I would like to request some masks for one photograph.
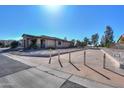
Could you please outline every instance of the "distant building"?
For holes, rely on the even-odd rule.
[[[124,34],[122,35],[121,35],[117,42],[121,44],[124,44]]]
[[[10,46],[10,44],[14,41],[16,40],[0,40],[0,44],[1,43],[5,46],[3,47]]]
[[[22,43],[24,48],[33,48],[31,47],[40,48],[66,48],[70,47],[73,43],[73,42],[58,38],[54,37],[47,36],[43,35],[41,36],[37,36],[24,34],[22,36],[23,38]]]
[[[116,47],[119,48],[123,48],[124,50],[124,34],[122,35],[121,35],[116,44]]]

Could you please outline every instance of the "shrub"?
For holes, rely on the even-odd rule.
[[[19,43],[18,41],[13,41],[10,45],[11,48],[17,48]]]
[[[55,50],[57,48],[53,47],[49,47],[46,49],[50,49]]]
[[[4,44],[0,42],[0,46],[1,48],[4,47]]]

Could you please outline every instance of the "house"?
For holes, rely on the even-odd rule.
[[[124,44],[124,34],[122,35],[121,35],[117,42],[121,44]]]
[[[74,44],[70,41],[69,41],[62,39],[54,37],[47,36],[43,35],[41,36],[37,36],[25,34],[22,35],[23,39],[23,47],[26,48],[67,48],[72,46]]]
[[[121,35],[117,42],[116,47],[119,48],[124,49],[124,34],[122,35]]]

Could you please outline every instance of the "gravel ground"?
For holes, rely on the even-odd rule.
[[[105,51],[115,58],[120,62],[124,64],[124,50],[120,49],[113,49],[103,48],[104,52]]]
[[[51,56],[55,56],[59,54],[57,53],[64,54],[65,54],[69,52],[73,52],[83,50],[80,48],[72,48],[68,49],[62,49],[50,50],[46,49],[48,50],[43,49],[45,50],[35,50],[21,51],[14,51],[9,53],[22,56],[27,56],[40,57],[49,57],[51,53]]]
[[[106,48],[103,48],[103,50],[110,54],[112,56],[117,60],[118,60],[119,63],[120,61],[120,68],[124,69],[124,50],[122,49],[114,49],[108,48],[110,49]]]

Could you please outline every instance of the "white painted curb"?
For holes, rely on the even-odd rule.
[[[100,50],[104,53],[105,53],[108,58],[114,62],[116,67],[120,68],[120,62],[118,61],[109,54],[102,49]]]

